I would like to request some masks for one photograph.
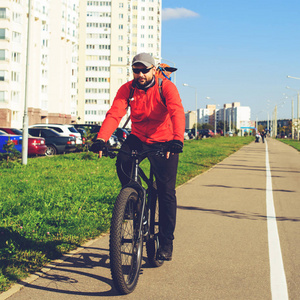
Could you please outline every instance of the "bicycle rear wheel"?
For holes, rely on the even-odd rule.
[[[165,262],[162,260],[157,259],[157,253],[159,246],[159,241],[158,237],[159,229],[159,205],[158,201],[157,192],[156,182],[154,182],[153,185],[153,189],[151,195],[150,219],[150,233],[151,237],[146,243],[146,247],[148,260],[149,264],[153,267],[159,267]]]
[[[126,188],[121,190],[121,191],[117,198],[114,208],[111,222],[110,237],[110,264],[113,281],[118,291],[122,294],[127,294],[132,292],[135,288],[138,281],[142,258],[143,240],[143,235],[139,233],[142,204],[135,189],[131,188]]]

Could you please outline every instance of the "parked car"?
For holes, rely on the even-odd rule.
[[[1,130],[0,131],[0,153],[6,153],[6,150],[3,149],[3,146],[8,143],[6,142],[9,140],[13,143],[16,150],[20,152],[22,152],[22,136],[18,135],[12,135],[8,134],[5,132]]]
[[[121,143],[118,138],[115,135],[111,135],[111,136],[108,141],[108,143],[111,147],[116,148],[120,148],[122,144]]]
[[[86,130],[89,130],[91,134],[92,133],[98,133],[101,127],[100,125],[94,124],[73,124],[75,125],[71,125],[73,126],[77,129],[78,128],[82,128]]]
[[[187,134],[189,139],[194,139],[194,135],[191,130],[187,129],[185,131]]]
[[[81,127],[79,127],[75,129],[80,133],[82,140],[82,144],[85,144],[87,139],[87,133],[85,129]]]
[[[222,129],[217,129],[217,133],[221,135],[222,137],[224,134],[224,133]]]
[[[191,134],[195,137],[195,128],[194,128],[190,130]],[[197,128],[197,137],[199,135],[199,131]]]
[[[202,129],[200,130],[199,131],[199,135],[203,136],[201,137],[207,137],[205,138],[212,137],[214,135],[213,131],[209,129]]]
[[[114,135],[116,136],[121,144],[124,142],[129,135],[129,133],[126,129],[122,128],[117,128],[113,134]]]
[[[233,132],[232,131],[228,131],[227,134],[230,138],[231,137],[233,136]]]
[[[29,135],[28,138],[28,156],[36,156],[40,155],[41,156],[45,155],[47,148],[45,141],[45,139],[41,137],[33,137]],[[0,130],[2,130],[9,134],[22,136],[22,131],[18,129],[14,128],[0,128]]]
[[[36,137],[42,137],[44,138],[46,143],[47,149],[45,154],[48,156],[67,152],[71,152],[76,150],[76,138],[73,136],[64,136],[60,135],[57,131],[50,129],[46,127],[45,128],[41,127],[38,127],[34,128],[29,128],[29,134]]]
[[[29,128],[36,127],[46,127],[52,129],[56,131],[63,136],[74,136],[76,139],[76,144],[82,144],[82,140],[81,135],[76,129],[73,125],[63,124],[34,124],[36,125],[29,126]]]

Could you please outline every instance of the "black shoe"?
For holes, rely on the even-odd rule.
[[[171,261],[172,260],[172,256],[173,246],[172,242],[170,243],[169,243],[162,245],[158,251],[157,255],[159,260]]]

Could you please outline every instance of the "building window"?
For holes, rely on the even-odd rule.
[[[0,49],[0,60],[3,60],[1,61],[5,60],[5,50],[4,49]]]
[[[5,19],[6,17],[6,8],[0,8],[0,18]]]
[[[16,52],[12,52],[12,62],[15,62],[20,63],[20,60],[21,54]]]
[[[5,39],[5,29],[1,28],[0,29],[0,39]]]
[[[11,81],[15,82],[19,82],[19,72],[12,71],[11,74]]]
[[[6,96],[5,93],[7,92],[3,91],[0,91],[0,102],[4,102],[6,100],[5,97]]]
[[[4,81],[5,79],[5,71],[1,70],[0,71],[0,81]]]
[[[17,91],[12,91],[11,94],[11,100],[16,103],[20,102],[19,101],[19,97],[20,93]]]
[[[20,13],[13,12],[12,14],[12,18],[14,22],[21,24],[22,22],[22,17]]]
[[[13,31],[12,34],[12,41],[20,43],[21,41],[21,33]]]

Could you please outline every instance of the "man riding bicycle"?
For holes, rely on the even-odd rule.
[[[93,152],[99,152],[100,158],[108,140],[118,126],[122,118],[126,113],[129,104],[131,112],[132,131],[121,147],[127,151],[135,150],[142,151],[155,147],[165,145],[167,150],[166,157],[154,156],[148,156],[156,179],[160,213],[159,220],[159,236],[160,246],[158,254],[159,259],[164,260],[172,260],[173,243],[176,220],[176,209],[177,205],[175,187],[179,153],[182,152],[185,127],[185,116],[184,111],[178,91],[175,85],[168,79],[163,80],[161,88],[165,103],[163,103],[160,95],[158,78],[155,77],[156,68],[154,59],[150,54],[144,53],[140,53],[133,58],[132,67],[134,79],[121,86],[109,110],[98,134],[97,139],[93,146]],[[130,181],[128,175],[131,171],[131,163],[129,157],[119,152],[116,163],[117,173],[123,187]],[[133,97],[130,100],[129,97],[132,86],[134,87]]]

